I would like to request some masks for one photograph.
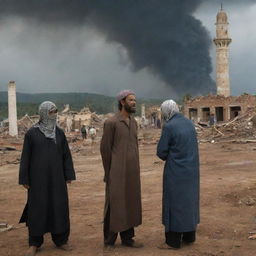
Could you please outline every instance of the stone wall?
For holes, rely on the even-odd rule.
[[[202,121],[208,123],[210,114],[214,114],[218,122],[224,121],[224,122],[234,118],[236,116],[244,113],[247,109],[252,107],[256,107],[256,96],[246,94],[239,96],[231,96],[227,97],[220,95],[214,95],[202,96],[191,99],[186,101],[184,105],[184,115],[190,119],[196,122]]]

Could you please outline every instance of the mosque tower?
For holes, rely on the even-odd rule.
[[[213,40],[216,46],[216,78],[217,94],[219,95],[223,95],[227,97],[230,96],[230,91],[229,70],[229,46],[232,40],[233,39],[229,38],[228,31],[228,18],[226,12],[223,11],[222,5],[221,4],[221,9],[218,13],[216,19],[217,17],[216,26],[216,38]]]

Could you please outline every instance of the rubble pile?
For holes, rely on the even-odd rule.
[[[39,116],[38,115],[32,116],[30,116],[26,114],[26,115],[22,117],[22,118],[18,120],[18,125],[19,135],[24,135],[32,126],[33,125],[38,122],[39,118]]]
[[[256,142],[256,108],[249,108],[245,113],[236,117],[232,120],[228,122],[215,125],[211,127],[204,127],[196,123],[196,129],[198,133],[199,140],[204,141],[213,141],[211,140],[217,141],[226,140],[230,141],[251,142]]]
[[[20,156],[22,147],[23,139],[21,138],[17,138],[9,136],[10,135],[1,134],[0,137],[0,166],[2,166],[8,164],[19,164],[20,160]]]
[[[105,120],[106,120],[105,115],[97,115],[96,113],[92,113],[91,116],[91,125],[95,127],[97,130],[97,128],[101,128],[102,127]]]

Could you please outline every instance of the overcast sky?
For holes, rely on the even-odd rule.
[[[32,22],[20,17],[11,17],[0,20],[0,91],[6,91],[9,80],[16,80],[17,91],[27,93],[54,92],[91,92],[114,96],[120,89],[129,88],[134,89],[140,96],[156,98],[168,95],[175,96],[175,92],[155,75],[144,69],[138,72],[133,72],[126,50],[121,44],[106,41],[104,36],[94,29],[85,25],[79,26],[63,26],[53,25],[49,27],[36,22]],[[246,92],[256,94],[256,74],[255,70],[256,52],[254,48],[256,44],[256,2],[244,6],[235,4],[223,5],[228,14],[230,26],[230,35],[233,41],[230,47],[230,68],[231,90],[232,94],[236,95]],[[201,5],[194,16],[200,19],[209,32],[212,38],[215,37],[215,22],[217,12],[220,8],[219,4],[210,2]],[[211,54],[212,62],[215,68],[215,48],[212,44]],[[215,81],[214,70],[212,76]]]
[[[245,6],[242,0],[241,0],[239,6],[238,4],[224,5],[224,10],[227,12],[230,25],[229,26],[229,34],[232,39],[232,42],[230,46],[230,76],[231,94],[238,95],[245,92],[249,93],[256,94],[256,74],[255,70],[256,66],[256,51],[254,50],[256,45],[256,2]],[[215,37],[216,30],[214,25],[216,17],[215,12],[219,7],[217,3],[209,3],[203,4],[197,11],[196,16],[200,19],[210,32],[212,38]],[[212,75],[215,80],[215,46],[213,45],[211,52],[211,54],[214,70]]]

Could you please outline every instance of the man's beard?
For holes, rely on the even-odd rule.
[[[129,113],[131,114],[136,112],[136,108],[134,106],[134,108],[129,106],[126,102],[124,105],[125,110]]]

